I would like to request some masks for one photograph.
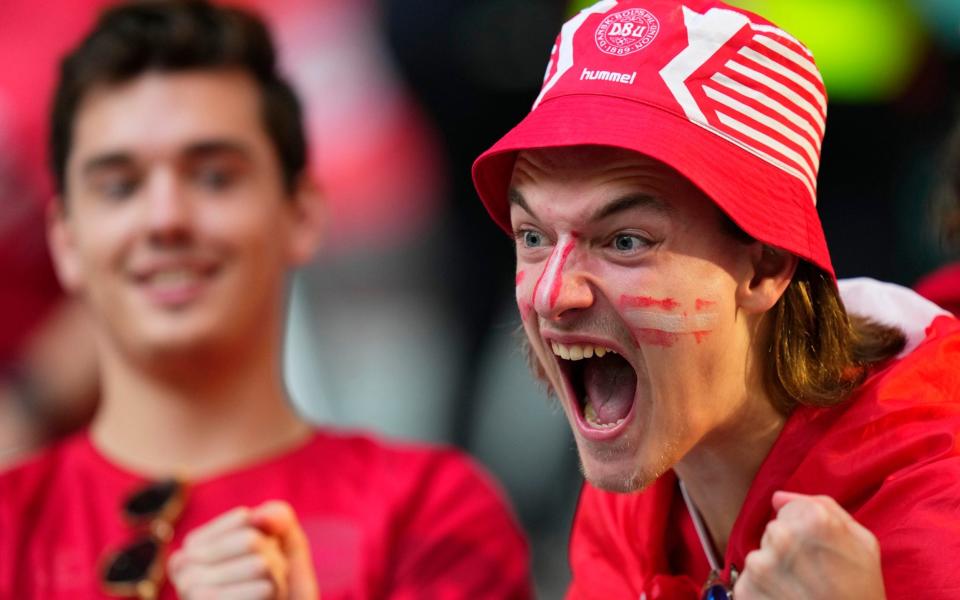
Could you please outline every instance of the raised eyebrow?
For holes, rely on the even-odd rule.
[[[515,188],[510,188],[508,192],[508,201],[510,205],[517,205],[535,219],[538,219],[537,215],[532,211],[521,193]]]
[[[599,221],[629,210],[639,209],[650,210],[666,215],[670,214],[671,208],[666,204],[660,200],[652,196],[644,194],[635,194],[616,199],[606,204],[595,211],[590,220],[593,221]]]

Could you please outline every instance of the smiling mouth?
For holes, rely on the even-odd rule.
[[[139,288],[143,290],[152,301],[162,306],[179,308],[188,304],[197,298],[205,287],[219,272],[219,266],[214,263],[199,263],[195,264],[172,264],[152,267],[132,273],[132,280]]]
[[[566,344],[551,342],[552,350],[557,357],[561,372],[579,415],[579,419],[586,428],[598,432],[613,432],[623,426],[632,413],[637,385],[637,376],[633,366],[613,349],[593,344]]]

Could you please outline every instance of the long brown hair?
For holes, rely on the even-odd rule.
[[[770,320],[768,353],[770,357],[765,366],[764,385],[776,408],[787,414],[796,404],[819,406],[832,406],[842,401],[863,382],[872,366],[892,358],[904,348],[905,335],[897,328],[881,324],[861,316],[847,314],[835,282],[829,274],[809,263],[801,260],[794,276],[784,293],[768,314]]]

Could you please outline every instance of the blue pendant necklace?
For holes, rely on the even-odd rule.
[[[699,512],[693,503],[682,481],[678,479],[680,491],[692,520],[700,542],[711,569],[710,574],[702,590],[701,600],[733,600],[733,594],[732,589],[724,584],[721,577],[722,567],[716,554],[712,540]],[[731,587],[735,584],[738,573],[735,568],[731,568]]]

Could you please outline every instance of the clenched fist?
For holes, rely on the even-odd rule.
[[[181,549],[172,555],[168,564],[171,579],[179,597],[186,600],[316,600],[319,596],[308,544],[293,510],[286,502],[271,501],[254,508],[238,507],[223,514],[188,534]]]
[[[831,498],[826,496],[809,496],[786,492],[775,492],[772,501],[777,517],[768,523],[759,548],[746,556],[744,568],[734,588],[735,600],[881,600],[885,598],[878,541],[871,532],[858,523]]]

